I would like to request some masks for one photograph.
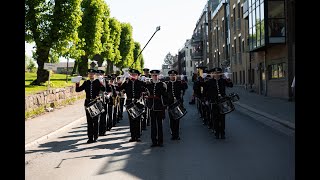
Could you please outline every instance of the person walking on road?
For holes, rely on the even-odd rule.
[[[84,101],[84,106],[87,107],[88,106],[90,102],[94,101],[99,95],[100,91],[104,91],[105,89],[102,82],[101,82],[97,79],[95,79],[95,75],[96,71],[93,69],[89,69],[88,72],[89,80],[84,81],[82,85],[80,86],[79,87],[79,83],[80,82],[76,83],[76,92],[80,92],[84,90],[85,90],[86,96],[85,103]],[[86,109],[87,125],[87,131],[88,139],[87,143],[90,143],[97,142],[99,129],[99,121],[100,115],[96,116],[92,118],[91,117],[88,111]]]
[[[207,81],[204,90],[206,101],[210,101],[210,103],[213,103],[212,108],[213,115],[213,119],[215,135],[217,139],[222,138],[220,139],[225,139],[225,115],[219,113],[219,108],[218,104],[220,99],[226,96],[226,87],[233,87],[233,84],[229,78],[225,78],[221,68],[217,67],[209,71],[210,74],[212,78]]]
[[[152,143],[151,147],[159,146],[162,147],[163,145],[163,117],[165,109],[165,107],[167,104],[167,87],[165,83],[160,81],[158,76],[161,72],[158,70],[152,70],[150,71],[152,78],[152,82],[149,82],[145,84],[148,93],[146,97],[147,99],[147,106],[150,110],[151,126],[151,137]]]

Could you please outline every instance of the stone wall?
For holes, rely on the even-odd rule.
[[[45,105],[53,103],[59,103],[67,99],[73,98],[77,98],[84,95],[85,93],[84,91],[80,92],[75,92],[75,86],[68,86],[70,87],[52,89],[44,91],[34,94],[30,95],[25,97],[25,111],[30,111],[42,106]]]

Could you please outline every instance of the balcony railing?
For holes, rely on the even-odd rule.
[[[191,39],[191,44],[198,43],[198,42],[202,42],[203,40],[203,34],[201,33],[197,33],[199,34],[194,34]]]

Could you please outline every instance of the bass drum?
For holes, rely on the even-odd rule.
[[[129,104],[130,105],[125,105],[127,111],[132,118],[135,119],[141,116],[145,111],[145,107],[143,103],[140,103],[140,101],[135,101]]]
[[[227,114],[235,110],[235,108],[231,100],[231,98],[226,96],[227,97],[221,97],[223,98],[219,99],[218,104],[217,104],[219,108],[219,113],[222,114]]]
[[[167,108],[169,108],[168,111],[170,115],[170,117],[171,115],[173,119],[177,120],[181,118],[185,115],[187,114],[187,110],[186,110],[181,102],[178,101],[174,103]]]

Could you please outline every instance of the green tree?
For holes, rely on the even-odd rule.
[[[119,48],[121,57],[121,61],[115,64],[121,69],[127,67],[129,67],[133,62],[133,54],[134,42],[132,36],[132,26],[128,23],[121,23],[121,30],[120,43]]]
[[[106,58],[107,58],[108,67],[107,69],[107,73],[109,73],[113,72],[113,68],[112,70],[113,64],[119,63],[121,59],[120,51],[119,49],[121,34],[121,24],[118,20],[113,17],[111,18],[109,18],[109,22],[110,34],[107,45],[108,53]]]
[[[36,67],[34,60],[31,58],[29,58],[27,68],[29,72],[34,72],[34,71]]]
[[[82,0],[61,0],[57,1],[37,0],[25,0],[25,39],[28,43],[35,42],[36,50],[34,58],[36,59],[38,66],[37,75],[37,79],[30,84],[35,85],[39,85],[43,83],[48,80],[49,72],[43,69],[44,63],[49,62],[50,49],[56,49],[57,51],[68,42],[74,39],[77,35],[77,30],[80,25],[81,16],[81,12],[80,5]]]
[[[112,56],[111,55],[109,55],[113,53],[113,49],[109,48],[110,44],[109,46],[110,40],[109,42],[110,36],[110,29],[109,27],[110,11],[108,6],[105,2],[103,5],[105,10],[103,14],[103,21],[102,19],[103,25],[103,32],[101,38],[102,47],[102,51],[100,55],[96,55],[98,56],[98,59],[96,59],[98,63],[98,66],[102,66],[104,60],[108,58],[108,56]]]
[[[81,8],[83,13],[81,26],[79,28],[79,38],[83,40],[85,43],[82,49],[83,49],[85,53],[84,54],[79,60],[78,58],[78,70],[81,76],[85,76],[87,74],[88,66],[88,61],[89,57],[90,59],[94,57],[94,55],[99,54],[101,53],[103,49],[102,46],[101,39],[103,31],[103,19],[105,11],[106,11],[103,0],[83,0],[82,3]]]
[[[144,63],[143,60],[142,54],[139,55],[139,54],[141,51],[141,47],[139,42],[134,42],[134,50],[133,48],[134,61],[133,68],[138,70],[141,71],[142,71]]]

